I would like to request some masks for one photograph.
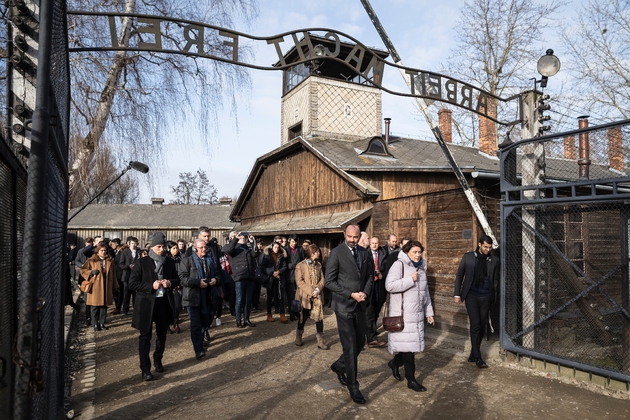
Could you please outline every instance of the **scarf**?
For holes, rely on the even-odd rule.
[[[424,261],[422,256],[418,262],[414,262],[414,261],[410,259],[411,262],[416,269],[417,270],[421,268],[422,268]]]
[[[164,278],[164,273],[163,266],[166,259],[166,257],[164,256],[157,255],[151,248],[149,251],[149,257],[153,259],[155,263],[155,271],[159,280],[163,280]]]
[[[278,267],[278,265],[279,253],[273,253],[273,250],[271,253],[274,263],[274,269],[277,269]]]
[[[207,270],[204,270],[202,260],[196,253],[192,253],[192,257],[196,267],[199,279],[203,278],[204,274],[207,279],[215,278],[216,274],[215,265],[213,259],[206,255],[203,259],[206,263]],[[211,308],[209,308],[208,304],[208,300],[212,300],[212,294],[210,289],[217,290],[213,287],[209,287],[207,288],[200,288],[200,307],[201,313],[205,315],[209,313]]]
[[[485,255],[478,251],[477,256],[477,270],[475,274],[476,278],[476,286],[480,289],[483,285],[484,280],[487,276],[487,261],[488,255]]]

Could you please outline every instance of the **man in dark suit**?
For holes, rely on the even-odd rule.
[[[477,250],[466,253],[463,257],[457,270],[454,293],[454,301],[458,306],[464,301],[470,321],[471,352],[468,361],[476,364],[479,369],[488,367],[481,357],[480,348],[488,318],[491,305],[496,299],[500,274],[499,267],[499,259],[491,255],[493,239],[485,235],[479,239]]]
[[[157,338],[153,358],[156,372],[163,372],[162,359],[165,347],[166,334],[169,323],[174,323],[173,312],[169,302],[166,289],[178,286],[180,282],[173,260],[166,257],[165,252],[166,241],[163,233],[157,231],[152,237],[148,256],[141,258],[135,263],[131,271],[129,282],[129,289],[136,291],[132,323],[132,327],[138,329],[140,333],[139,340],[139,349],[140,367],[142,371],[142,379],[148,381],[153,379],[151,372],[151,363],[149,355],[152,335],[153,322],[155,322]]]
[[[359,389],[359,384],[357,380],[357,358],[365,344],[365,331],[366,321],[365,317],[366,301],[373,287],[374,267],[373,261],[368,251],[357,244],[360,237],[360,228],[356,225],[348,225],[344,233],[345,241],[330,252],[326,267],[325,287],[332,292],[331,308],[335,311],[340,339],[343,350],[343,354],[331,365],[331,369],[337,374],[340,383],[347,386],[353,401],[363,405],[366,401]]]
[[[386,345],[386,342],[378,340],[377,327],[377,320],[383,305],[386,299],[385,278],[382,273],[386,262],[387,253],[385,249],[381,248],[377,237],[372,237],[369,242],[369,251],[372,257],[374,268],[374,272],[372,292],[368,298],[366,310],[366,331],[368,347],[381,347]]]

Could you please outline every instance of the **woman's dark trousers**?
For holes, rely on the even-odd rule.
[[[409,381],[415,381],[415,354],[412,352],[398,352],[394,357],[394,364],[399,367],[404,365],[405,377]]]

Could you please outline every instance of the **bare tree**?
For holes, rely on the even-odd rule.
[[[122,162],[114,157],[109,147],[104,145],[95,157],[92,164],[81,168],[82,172],[78,178],[81,182],[76,182],[76,187],[70,193],[70,201],[74,207],[82,205],[107,187],[114,179],[120,175],[127,162]],[[139,195],[138,178],[134,171],[130,171],[110,187],[105,190],[95,201],[96,203],[107,204],[131,204],[136,203]]]
[[[540,4],[532,0],[467,0],[461,8],[461,16],[456,29],[457,46],[451,51],[451,58],[443,69],[450,75],[477,86],[490,93],[505,98],[533,87],[531,79],[535,74],[535,64],[543,52],[537,46],[541,45],[543,29],[553,23],[553,15],[563,4],[561,0],[553,0]],[[467,112],[454,109],[455,131],[460,137],[461,142],[474,145],[474,121]],[[500,104],[496,104],[499,115],[504,111]]]
[[[176,198],[170,204],[218,204],[218,193],[214,185],[210,184],[205,171],[198,169],[196,173],[185,172],[179,174],[180,181],[178,185],[169,187]]]
[[[107,145],[115,156],[129,156],[153,165],[161,161],[161,146],[169,133],[184,124],[196,124],[204,135],[216,127],[216,113],[224,105],[234,109],[236,93],[251,86],[248,74],[243,68],[207,59],[196,59],[174,54],[143,52],[139,53],[94,51],[71,54],[72,102],[71,136],[77,149],[71,151],[70,172],[70,187],[75,190],[82,182],[79,177],[90,172],[81,168],[92,166],[95,155]],[[236,20],[250,21],[256,12],[256,0],[214,0],[210,2],[193,2],[186,0],[159,0],[138,2],[134,0],[70,0],[68,8],[73,10],[110,11],[166,16],[203,22],[225,27],[233,27]],[[69,42],[71,47],[86,48],[111,44],[109,21],[106,17],[69,15]],[[137,46],[144,42],[154,42],[152,36],[140,30],[137,18],[124,17],[116,20],[118,43],[123,46]],[[174,23],[161,23],[160,30],[163,43],[173,49],[182,49],[181,38],[173,35],[182,28]],[[206,30],[204,34],[204,51],[211,55],[220,55],[225,47],[217,31]],[[247,47],[239,46],[239,55],[245,60],[250,56]]]
[[[588,102],[588,108],[607,119],[630,118],[630,37],[630,0],[610,0],[602,2],[591,0],[580,9],[577,20],[574,25],[565,25],[561,34],[570,54],[567,67],[575,76],[582,106]]]

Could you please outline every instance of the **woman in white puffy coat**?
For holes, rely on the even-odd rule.
[[[434,312],[431,303],[426,273],[426,262],[422,257],[425,248],[419,241],[414,240],[407,242],[400,252],[397,261],[392,264],[387,276],[385,286],[390,295],[388,316],[401,316],[401,304],[403,309],[404,327],[402,331],[388,333],[388,351],[395,356],[388,364],[395,379],[402,381],[399,371],[399,366],[404,366],[408,388],[418,392],[426,391],[425,387],[415,379],[415,353],[424,351],[424,318],[431,325],[434,321]]]

